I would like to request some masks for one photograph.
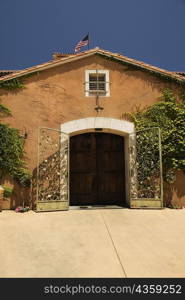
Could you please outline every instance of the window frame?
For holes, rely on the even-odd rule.
[[[93,97],[97,95],[97,94],[101,97],[109,97],[110,95],[110,87],[109,74],[109,70],[94,69],[92,70],[86,70],[85,73],[85,96],[88,97]],[[93,90],[95,91],[89,89],[89,85],[90,81],[89,79],[89,75],[91,74],[93,75],[98,73],[99,74],[105,74],[105,93],[96,93],[96,90]]]

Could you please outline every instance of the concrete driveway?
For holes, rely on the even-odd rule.
[[[23,214],[10,211],[3,211],[0,215],[0,277],[185,277],[185,209],[181,210],[172,210],[168,209],[160,210],[103,209],[97,209],[95,210],[72,210],[65,212],[35,213],[31,211]]]

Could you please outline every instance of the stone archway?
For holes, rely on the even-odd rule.
[[[125,182],[125,202],[132,208],[163,208],[163,191],[162,168],[161,140],[160,135],[160,129],[156,127],[150,128],[135,132],[133,123],[121,120],[109,118],[96,117],[74,120],[61,124],[61,130],[41,127],[39,131],[39,157],[37,177],[37,211],[56,210],[67,210],[69,207],[70,196],[69,191],[70,170],[69,165],[69,141],[71,137],[92,132],[92,133],[107,133],[124,137],[124,151],[118,149],[121,154],[123,151],[125,166],[124,171],[123,182]],[[102,148],[107,150],[105,142]],[[58,183],[57,186],[52,186],[56,184],[56,179]]]
[[[111,118],[101,117],[88,117],[90,118],[86,118],[74,120],[61,124],[61,131],[67,134],[72,135],[78,134],[82,132],[85,132],[93,130],[100,128],[104,130],[102,131],[116,133],[124,136],[134,133],[134,125],[133,123],[128,121]]]
[[[125,141],[124,146],[124,154],[123,152],[125,163],[125,175],[123,180],[125,180],[126,199],[125,200],[128,205],[130,202],[129,190],[130,192],[129,180],[129,135],[134,133],[134,124],[130,122],[123,120],[116,119],[110,118],[97,117],[94,117],[90,118],[78,119],[61,124],[61,128],[60,128],[62,132],[67,134],[70,136],[78,135],[83,133],[100,131],[106,133],[112,133],[118,135],[123,136]]]

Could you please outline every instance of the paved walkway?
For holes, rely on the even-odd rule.
[[[185,209],[181,210],[172,210],[168,209],[160,210],[103,209],[95,210],[72,210],[65,212],[36,213],[31,211],[23,214],[10,211],[3,211],[0,215],[0,277],[185,277]]]

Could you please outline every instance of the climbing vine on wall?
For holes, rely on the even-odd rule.
[[[184,97],[178,102],[176,98],[173,93],[170,89],[166,89],[163,93],[161,100],[150,107],[143,110],[138,109],[133,113],[126,114],[135,124],[136,130],[140,130],[148,128],[157,127],[161,128],[162,142],[162,159],[163,163],[164,179],[168,182],[175,182],[175,170],[181,170],[185,171],[185,102]]]
[[[11,175],[20,185],[25,186],[30,186],[31,180],[31,174],[27,169],[25,163],[23,159],[24,155],[24,141],[20,134],[18,129],[12,128],[5,124],[0,123],[0,179],[3,175],[7,174]],[[32,73],[16,78],[0,82],[0,89],[4,89],[9,91],[18,90],[25,88],[24,83],[24,79],[28,78],[36,74],[39,74],[39,72],[32,72]],[[11,112],[7,107],[0,103],[0,117],[11,116]]]
[[[3,81],[0,82],[0,89],[9,90],[9,91],[18,90],[25,88],[24,81],[24,80],[33,76],[37,74],[37,76],[40,72],[36,71],[38,72],[34,72],[24,75],[22,75],[22,76],[18,78],[14,78],[9,80]]]
[[[24,88],[24,84],[22,83],[20,79],[10,79],[12,80],[5,81],[0,83],[0,87],[1,89],[10,90],[15,90]]]
[[[4,174],[8,174],[10,175],[23,186],[29,186],[30,184],[30,175],[26,168],[25,169],[25,164],[23,160],[22,160],[24,153],[24,145],[22,139],[19,134],[18,130],[14,128],[12,128],[5,124],[0,124],[0,176],[3,176]]]
[[[30,184],[30,175],[28,171],[25,167],[25,163],[22,159],[24,154],[24,145],[22,139],[19,134],[19,133],[18,129],[12,128],[5,124],[0,124],[0,176],[3,176],[4,174],[8,174],[10,175],[23,186],[29,186]]]
[[[6,174],[10,175],[18,182],[23,186],[30,186],[31,176],[27,169],[26,169],[24,161],[22,159],[24,155],[24,146],[23,139],[21,138],[18,130],[9,126],[5,124],[0,123],[0,177],[1,177]],[[0,103],[0,117],[4,117],[12,115],[10,111],[7,107]]]
[[[11,113],[9,109],[4,105],[0,103],[0,117],[3,118],[1,117],[11,116]]]

